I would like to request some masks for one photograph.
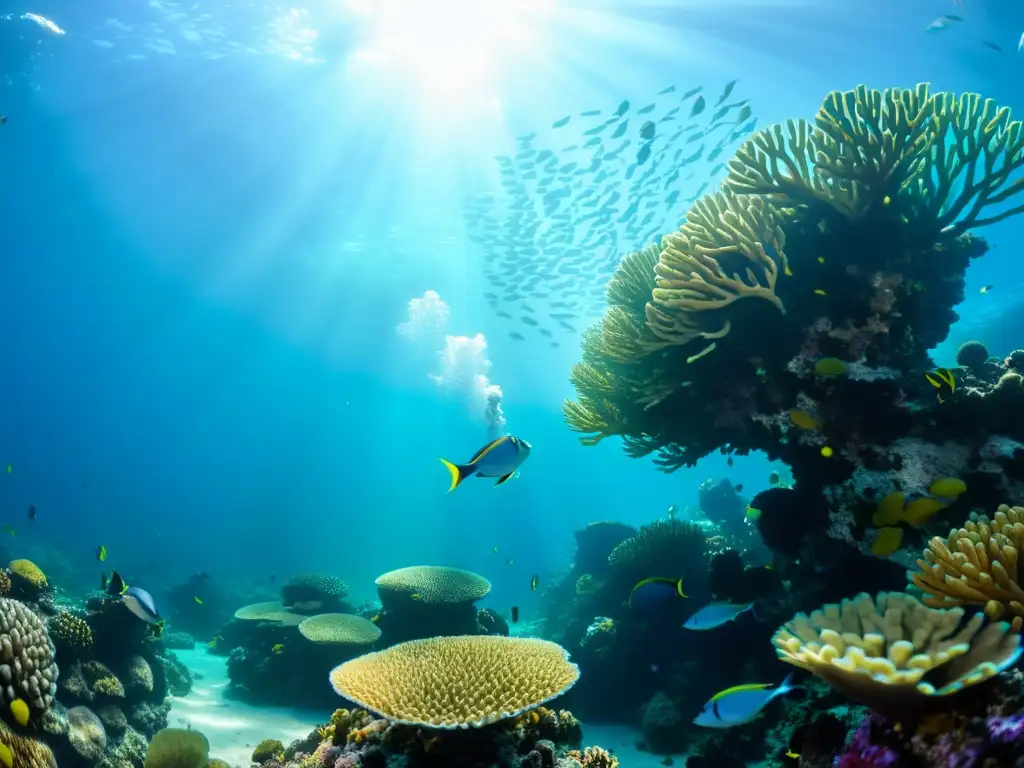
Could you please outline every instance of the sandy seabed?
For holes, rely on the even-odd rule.
[[[225,761],[237,768],[245,768],[250,765],[250,757],[255,746],[265,738],[276,738],[286,745],[292,741],[306,736],[316,725],[327,721],[331,713],[327,711],[255,706],[225,697],[228,684],[225,659],[202,650],[173,652],[197,677],[190,693],[184,697],[173,697],[169,720],[171,727],[190,727],[202,732],[210,742],[210,755]],[[614,750],[622,768],[654,768],[662,765],[661,758],[635,749],[635,742],[639,734],[633,729],[623,726],[585,725],[584,743]],[[675,758],[675,765],[684,765],[685,759]]]

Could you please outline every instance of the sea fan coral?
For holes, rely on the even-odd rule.
[[[537,639],[496,636],[435,637],[402,643],[382,651],[361,656],[334,669],[330,677],[332,685],[340,695],[395,722],[431,728],[452,729],[477,728],[518,715],[540,706],[569,690],[579,677],[578,666],[569,662],[567,652],[557,644]]]

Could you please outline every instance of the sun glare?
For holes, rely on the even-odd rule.
[[[545,23],[555,0],[346,0],[346,8],[364,29],[365,41],[351,57],[352,64],[392,72],[414,79],[426,96],[447,101],[487,101],[494,97],[498,79],[523,59],[540,50]]]

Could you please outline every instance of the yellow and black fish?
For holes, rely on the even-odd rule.
[[[107,588],[108,594],[119,597],[127,591],[128,586],[121,576],[115,571],[113,571],[110,578]]]
[[[96,549],[96,557],[98,561],[103,562],[107,559],[107,548],[103,545],[99,545]]]
[[[531,591],[535,591],[538,587],[539,583],[539,575],[534,574],[530,581],[530,587]]]
[[[956,380],[953,374],[949,369],[943,368],[938,368],[925,373],[925,379],[937,390],[937,398],[940,404],[947,400],[956,390]]]
[[[466,464],[455,464],[442,458],[441,461],[449,471],[451,478],[450,493],[465,479],[472,476],[498,478],[496,485],[501,485],[513,476],[518,468],[529,457],[531,445],[520,438],[506,435],[493,440],[476,452]]]

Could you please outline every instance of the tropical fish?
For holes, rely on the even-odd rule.
[[[815,373],[820,376],[831,377],[836,377],[844,375],[848,372],[848,367],[846,363],[839,358],[829,357],[824,357],[819,359],[815,362],[814,369]]]
[[[27,726],[30,716],[30,710],[28,704],[21,698],[15,698],[10,704],[10,710],[16,722],[23,727]]]
[[[791,674],[776,688],[770,690],[772,684],[747,684],[735,686],[719,692],[708,701],[699,715],[693,722],[697,725],[713,728],[727,728],[747,723],[755,719],[774,698],[784,695],[800,687],[792,684]]]
[[[683,590],[682,579],[678,579],[659,577],[651,577],[639,581],[631,590],[627,603],[630,608],[638,610],[660,607],[676,597],[687,597]]]
[[[121,599],[131,612],[144,621],[150,624],[155,624],[160,621],[160,617],[154,601],[151,595],[145,590],[139,587],[130,587],[122,594]]]
[[[101,562],[104,562],[107,558],[107,548],[103,545],[99,545],[96,550],[96,559]]]
[[[28,519],[32,520],[36,519],[37,515],[37,509],[34,504],[30,504],[28,508]]]
[[[218,644],[219,636],[214,636],[206,645],[211,649],[216,649]]]
[[[14,762],[14,756],[10,748],[7,744],[0,742],[0,763],[7,768],[13,768]],[[2,120],[6,120],[6,118],[2,118]]]
[[[985,285],[979,290],[980,294],[986,294],[993,290],[995,286],[989,285]],[[1022,41],[1024,41],[1024,37],[1022,37]]]
[[[517,623],[519,619],[519,608],[516,606],[511,606],[511,615],[512,623]]]
[[[667,515],[669,519],[675,519],[678,511],[678,506],[672,503],[668,509]]]
[[[566,116],[554,122],[551,127],[554,129],[560,128],[568,124],[570,120],[570,116]]]
[[[711,630],[733,621],[748,611],[753,612],[754,604],[750,603],[737,604],[726,602],[711,602],[692,615],[683,625],[685,629],[700,631]]]
[[[954,393],[956,389],[956,380],[953,374],[949,369],[942,368],[938,368],[925,374],[926,380],[937,390],[937,398],[939,403],[943,403],[946,399]]]
[[[462,481],[471,476],[499,478],[496,485],[501,485],[509,479],[529,456],[532,446],[523,439],[506,435],[492,441],[480,449],[466,464],[456,465],[444,459],[440,459],[451,474],[451,484],[448,492],[453,491]]]
[[[745,517],[748,521],[755,522],[761,517],[761,510],[760,510],[748,505],[745,510]]]
[[[1017,50],[1019,52],[1021,52],[1024,48],[1024,34],[1023,32],[1018,43]]]
[[[988,41],[982,41],[983,45],[999,53],[1003,53],[1003,49],[998,45],[992,42]]]
[[[272,652],[276,655],[280,655],[284,650],[284,645],[280,643],[272,645]]]
[[[193,599],[195,603],[199,605],[203,605],[203,601],[197,596],[193,596],[195,597]]]
[[[703,96],[698,96],[691,110],[690,117],[694,117],[702,113],[706,106],[706,102]]]
[[[539,575],[534,574],[531,578],[530,583],[530,587],[531,591],[535,591],[538,587],[539,583]]]
[[[671,85],[659,91],[657,95],[664,95],[675,92],[676,88],[674,85]]]
[[[833,448],[827,445],[826,445],[821,448],[820,452],[821,456],[825,458],[829,458],[833,456],[834,452]]]

